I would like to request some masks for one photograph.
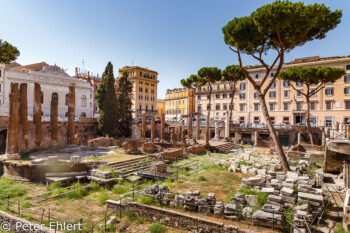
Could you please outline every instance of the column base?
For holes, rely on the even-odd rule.
[[[10,160],[20,160],[21,158],[21,157],[18,153],[15,153],[11,154],[5,154],[5,159]]]

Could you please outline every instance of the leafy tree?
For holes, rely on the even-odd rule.
[[[204,85],[208,84],[209,88],[209,96],[208,94],[209,102],[209,106],[207,118],[206,127],[206,146],[209,147],[209,124],[210,120],[211,102],[212,88],[212,84],[220,80],[221,78],[221,71],[219,68],[215,67],[202,67],[198,72],[198,76],[201,81],[201,84]]]
[[[119,128],[118,136],[122,136],[127,137],[131,135],[130,128],[132,121],[132,116],[131,112],[132,102],[130,96],[130,95],[132,91],[132,85],[130,81],[128,80],[126,71],[125,73],[124,71],[123,76],[119,78],[118,83],[118,97],[119,111],[120,117],[119,124],[118,128]]]
[[[235,18],[222,28],[225,42],[233,52],[237,54],[240,66],[246,77],[251,83],[258,95],[259,100],[262,107],[263,114],[281,161],[284,171],[290,170],[288,162],[279,139],[271,121],[265,100],[265,96],[279,74],[284,62],[284,55],[296,47],[304,45],[308,41],[325,38],[327,32],[335,28],[340,22],[342,14],[341,10],[332,11],[323,4],[316,4],[306,5],[301,2],[279,1],[274,2],[263,6],[254,11],[248,16]],[[264,66],[266,73],[259,84],[250,76],[249,72],[243,69],[242,54],[250,55]],[[275,56],[270,66],[264,60],[270,50]],[[276,74],[271,79],[267,79],[273,69]]]
[[[97,89],[95,96],[98,104],[100,117],[99,118],[99,129],[101,133],[105,136],[113,136],[113,137],[118,135],[120,114],[119,109],[116,92],[114,87],[115,81],[113,71],[113,66],[111,62],[108,62],[104,72],[102,75],[102,79],[101,83]]]
[[[202,80],[196,75],[192,75],[186,79],[182,79],[181,81],[181,85],[186,88],[195,90],[194,91],[194,98],[196,94],[197,87],[201,86]],[[188,125],[189,131],[192,130],[192,111],[190,113],[190,118],[191,120],[189,120]],[[188,134],[191,135],[191,133]]]
[[[293,81],[288,83],[293,89],[302,94],[306,98],[307,110],[307,128],[312,146],[314,143],[312,135],[312,130],[310,122],[310,98],[318,92],[322,90],[328,82],[332,83],[341,78],[345,74],[345,70],[340,68],[329,67],[315,66],[309,67],[292,67],[285,71],[281,71],[278,78],[282,80]],[[295,87],[292,82],[299,82],[306,86],[306,90],[298,91]],[[311,88],[312,85],[316,85],[315,88]]]
[[[228,116],[227,116],[230,123],[229,124],[229,132],[230,132],[232,117],[233,105],[233,101],[236,89],[237,82],[245,79],[245,76],[241,69],[238,65],[229,65],[223,70],[221,74],[222,76],[222,81],[230,82],[231,98],[230,106],[229,107],[230,111],[230,115]]]
[[[17,48],[6,41],[4,41],[0,39],[0,63],[4,63],[7,64],[17,59],[17,58],[20,54],[19,50]]]

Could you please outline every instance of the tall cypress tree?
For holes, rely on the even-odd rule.
[[[125,73],[124,71],[123,76],[119,78],[118,83],[118,98],[119,110],[120,118],[118,130],[119,130],[118,135],[121,136],[127,137],[131,135],[131,131],[130,128],[132,121],[132,117],[131,112],[132,102],[130,96],[132,89],[132,85],[130,81],[128,80],[126,71]]]
[[[99,118],[99,129],[101,133],[105,136],[111,136],[113,137],[118,135],[119,121],[120,118],[118,101],[116,93],[114,86],[115,82],[113,71],[113,66],[111,62],[108,63],[102,76],[102,80],[96,92],[95,97],[98,104],[100,117]]]

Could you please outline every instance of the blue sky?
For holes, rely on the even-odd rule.
[[[237,64],[237,58],[225,45],[221,29],[233,18],[248,15],[258,7],[272,1],[252,0],[222,0],[218,1],[198,0],[99,0],[0,0],[1,6],[0,23],[1,33],[0,38],[6,40],[19,48],[21,54],[17,61],[22,64],[27,64],[45,61],[50,64],[56,64],[64,68],[68,68],[68,73],[73,75],[75,66],[82,68],[82,60],[86,61],[84,68],[95,74],[102,73],[108,61],[113,62],[115,73],[121,67],[132,64],[158,71],[159,75],[158,98],[164,98],[167,88],[180,87],[180,80],[187,77],[204,66],[215,66],[223,68],[231,64]],[[350,29],[350,0],[317,0],[324,3],[332,9],[343,9],[343,16],[341,24],[334,30],[328,33],[326,39],[311,42],[290,52],[286,57],[286,61],[290,61],[295,58],[318,55],[322,57],[350,55],[349,47]],[[258,62],[245,56],[244,64],[254,65]],[[308,0],[304,3],[312,3],[317,1]]]

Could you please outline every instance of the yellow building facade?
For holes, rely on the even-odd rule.
[[[170,90],[168,89],[166,93],[165,106],[165,108],[166,120],[172,122],[176,122],[184,120],[185,122],[187,121],[187,117],[189,116],[191,112],[194,113],[195,107],[195,96],[194,91],[193,89],[181,88],[178,88]]]
[[[131,97],[132,103],[132,114],[133,118],[138,118],[142,117],[142,113],[145,113],[147,118],[149,118],[156,115],[157,111],[157,94],[158,74],[157,72],[146,68],[135,66],[125,66],[119,70],[119,77],[121,77],[125,71],[128,75],[128,79],[133,85]]]
[[[164,99],[158,99],[157,102],[157,115],[160,119],[160,115],[163,111],[165,114],[165,110],[166,100]]]

